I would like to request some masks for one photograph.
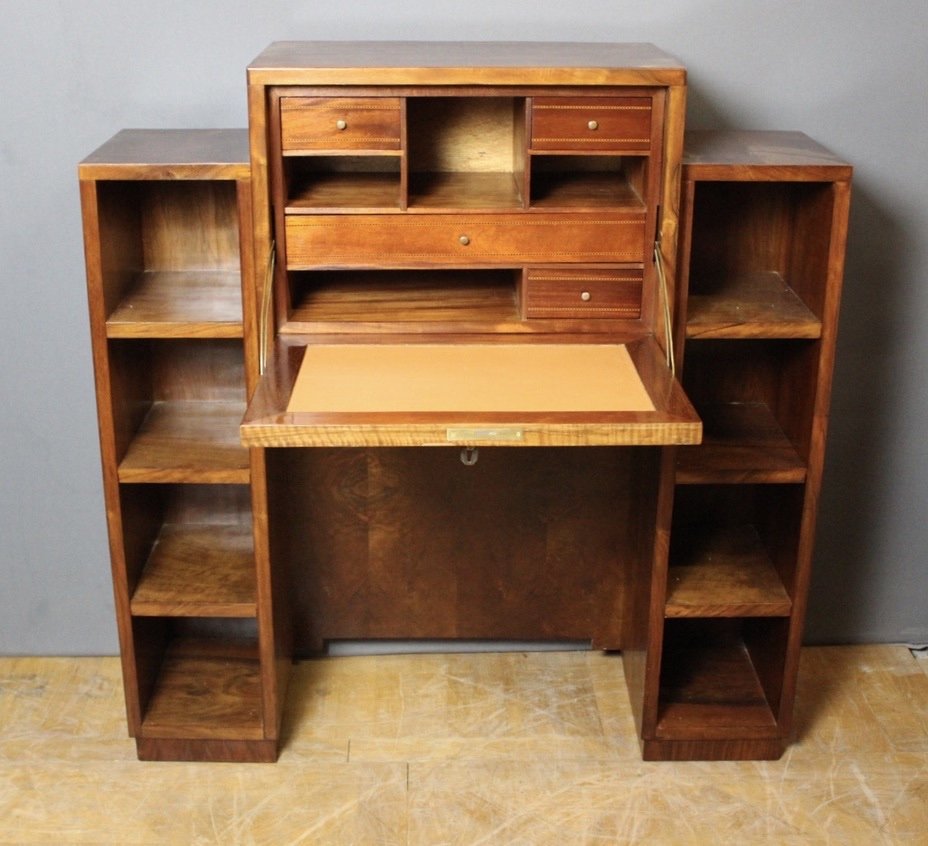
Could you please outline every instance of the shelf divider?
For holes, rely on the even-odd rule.
[[[153,404],[119,466],[118,477],[120,482],[146,483],[153,482],[248,483],[250,478],[248,450],[240,445],[238,428],[245,409],[244,403],[234,401],[158,401]]]
[[[176,639],[169,645],[142,723],[141,734],[142,738],[162,738],[258,740],[264,739],[260,665],[256,643],[246,640],[190,637]]]
[[[735,274],[711,285],[701,285],[697,282],[692,283],[692,292],[689,297],[686,335],[688,339],[749,339],[753,338],[812,339],[821,337],[822,322],[800,299],[778,272],[757,272]]]
[[[687,626],[670,637],[664,648],[656,738],[664,740],[723,740],[739,738],[771,738],[778,736],[778,726],[744,643],[735,633],[714,628],[707,629],[697,621],[687,621]]]
[[[148,271],[139,274],[127,295],[112,312],[106,322],[106,333],[108,338],[195,338],[243,338],[241,276],[239,271],[196,271]]]
[[[676,530],[672,546],[665,616],[669,618],[786,616],[791,612],[792,603],[755,528],[749,525]]]
[[[249,525],[165,524],[158,536],[131,601],[131,612],[137,616],[249,617],[256,617],[256,585],[252,531]]]
[[[676,480],[680,484],[743,483],[803,483],[806,479],[807,467],[776,421],[766,404],[757,402],[718,403],[697,409],[704,424],[704,441],[699,447],[679,449]]]

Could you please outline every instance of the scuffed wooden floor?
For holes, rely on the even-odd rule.
[[[641,763],[618,657],[594,652],[522,653],[333,658],[299,664],[292,681],[284,747],[277,765],[138,763],[126,734],[117,659],[0,658],[0,843],[169,844],[361,844],[578,846],[582,844],[928,844],[928,665],[897,645],[808,648],[804,650],[797,708],[799,739],[777,763]]]

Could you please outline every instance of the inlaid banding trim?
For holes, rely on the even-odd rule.
[[[571,110],[594,111],[614,111],[651,110],[651,105],[601,105],[597,104],[575,105],[551,105],[539,104],[533,106],[533,110]]]

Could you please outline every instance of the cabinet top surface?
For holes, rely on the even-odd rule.
[[[126,129],[119,132],[79,163],[79,173],[82,178],[99,179],[140,178],[241,179],[249,176],[249,155],[247,129]]]
[[[777,171],[807,171],[811,178],[847,179],[851,174],[851,166],[836,155],[801,132],[789,131],[765,131],[699,130],[686,132],[683,163],[689,178],[714,180],[723,179],[757,179],[768,173],[773,177]]]
[[[647,43],[487,42],[397,42],[274,42],[249,65],[249,79],[258,84],[643,84],[669,85],[684,84],[685,68],[677,59]]]

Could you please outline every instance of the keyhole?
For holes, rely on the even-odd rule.
[[[478,448],[466,447],[461,450],[460,457],[461,462],[466,466],[472,466],[477,463],[479,456]]]

